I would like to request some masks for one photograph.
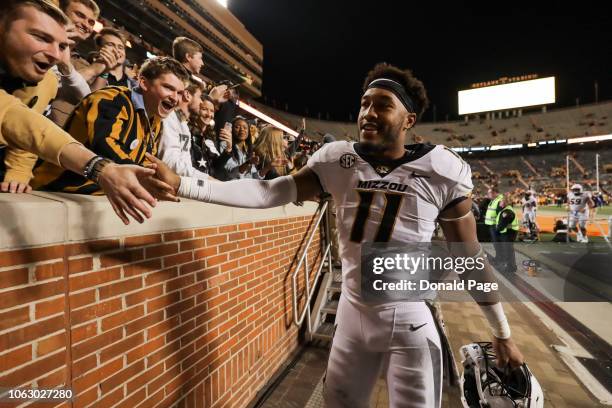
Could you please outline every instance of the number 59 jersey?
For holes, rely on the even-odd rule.
[[[411,243],[430,242],[439,213],[459,202],[469,195],[473,187],[470,167],[453,151],[441,145],[416,144],[406,146],[405,156],[395,161],[376,161],[360,143],[341,141],[325,145],[310,158],[307,164],[317,175],[324,191],[331,194],[335,202],[343,273],[343,293],[354,303],[361,303],[361,245],[365,242],[380,242]]]
[[[570,212],[570,216],[575,217],[583,215],[588,217],[589,211],[588,202],[590,198],[590,194],[586,192],[580,194],[576,194],[571,191],[568,194],[568,200]]]

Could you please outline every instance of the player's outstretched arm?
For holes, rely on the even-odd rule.
[[[285,176],[270,180],[243,179],[224,182],[217,182],[202,179],[178,176],[161,161],[148,153],[147,158],[156,165],[156,175],[160,180],[173,186],[180,196],[210,203],[245,208],[269,208],[284,205],[296,201],[304,201],[315,197],[322,192],[316,176],[312,170],[305,168],[293,176]]]
[[[297,201],[303,202],[309,200],[313,200],[320,195],[323,191],[318,177],[313,170],[306,166],[293,175],[293,176],[297,189]]]
[[[439,220],[451,252],[453,256],[464,257],[484,257],[476,232],[476,223],[471,211],[471,199],[467,199],[440,214]],[[471,294],[480,306],[494,334],[494,345],[498,358],[498,365],[503,366],[509,364],[513,367],[517,367],[523,364],[524,360],[523,355],[514,343],[510,336],[510,329],[497,293],[493,292],[484,293],[479,291],[477,295],[472,290]],[[462,280],[471,279],[481,282],[495,282],[494,275],[488,262],[485,257],[483,270],[475,269],[471,272],[460,275]]]
[[[153,215],[150,207],[155,207],[156,203],[155,196],[159,199],[176,200],[170,186],[154,178],[155,171],[135,165],[119,165],[112,162],[102,169],[97,182],[104,191],[115,212],[125,224],[130,224],[126,213],[140,223],[144,222],[144,217],[149,218]],[[66,145],[61,151],[59,159],[61,166],[82,175],[83,167],[96,155],[80,144],[72,143]]]

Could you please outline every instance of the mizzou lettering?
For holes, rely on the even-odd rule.
[[[367,190],[384,190],[400,192],[404,192],[407,190],[408,186],[404,184],[391,182],[382,180],[373,180],[369,181],[358,181],[357,188]]]

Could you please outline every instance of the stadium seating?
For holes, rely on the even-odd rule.
[[[605,173],[606,167],[612,168],[612,142],[602,142],[602,144],[586,143],[583,147],[579,144],[559,144],[499,151],[475,152],[463,155],[470,165],[474,176],[475,196],[483,196],[489,187],[496,187],[502,191],[513,192],[517,201],[525,189],[532,188],[540,194],[552,197],[564,191],[566,186],[566,156],[569,152],[573,158],[570,164],[570,183],[582,183],[587,190],[595,190],[595,154],[600,153],[600,187],[608,196],[612,191],[612,173]],[[470,117],[468,121],[429,123],[419,123],[409,135],[407,143],[422,141],[454,147],[473,147],[512,144],[525,144],[537,142],[607,134],[612,134],[612,102],[603,103],[500,118]],[[356,123],[329,121],[307,118],[307,135],[314,140],[319,140],[327,133],[331,133],[339,140],[358,140],[358,131]],[[248,102],[296,130],[299,126],[302,117],[255,102]]]
[[[409,137],[409,142],[418,136],[429,142],[436,144],[444,144],[452,147],[483,146],[505,144],[520,144],[548,140],[553,140],[612,133],[612,102],[553,110],[543,113],[535,113],[525,114],[519,117],[511,117],[499,119],[487,119],[482,116],[476,120],[473,116],[467,122],[463,121],[428,123],[419,123]],[[355,123],[345,122],[336,122],[307,118],[308,133],[320,138],[326,133],[334,134],[338,139],[357,139],[357,127]],[[282,121],[291,127],[297,128],[301,121],[301,116],[295,115],[254,102],[250,102],[259,109]]]

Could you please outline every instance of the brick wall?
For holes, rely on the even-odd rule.
[[[0,387],[49,388],[67,384],[76,394],[73,402],[55,403],[44,406],[79,407],[245,407],[297,346],[297,329],[293,324],[291,277],[304,245],[307,231],[313,227],[314,219],[311,215],[203,228],[30,248],[0,250]],[[309,256],[311,265],[319,258],[318,234]]]

